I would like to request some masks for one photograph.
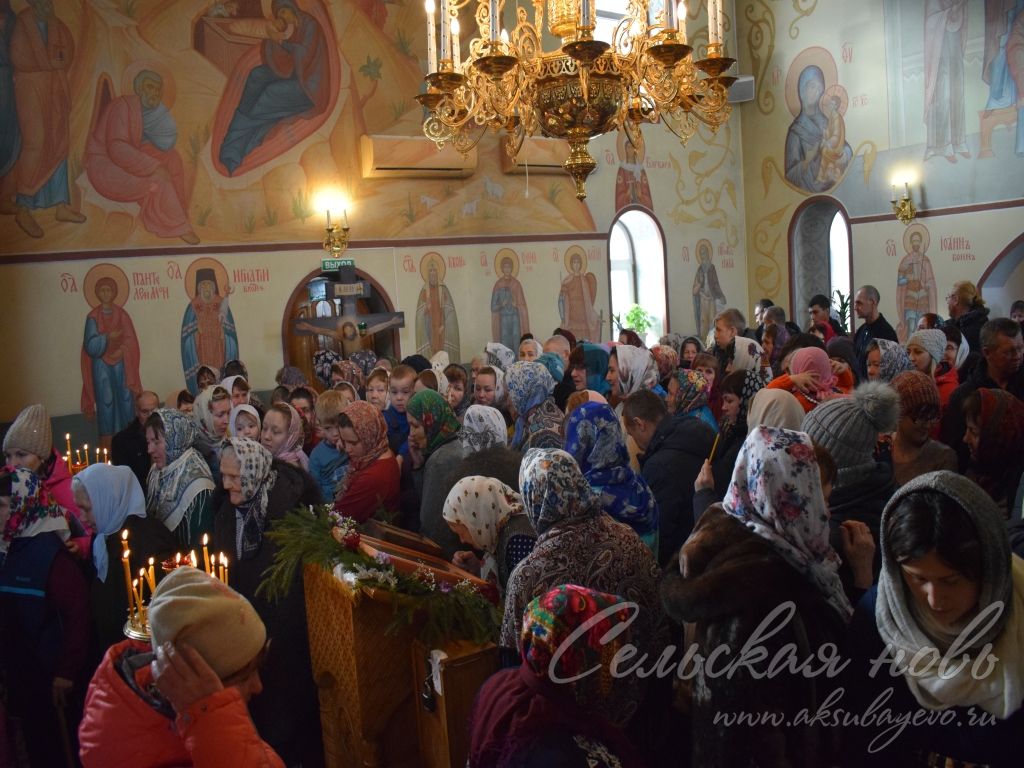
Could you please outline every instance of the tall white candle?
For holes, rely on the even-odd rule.
[[[458,18],[456,16],[451,23],[451,39],[453,66],[457,71],[460,67],[460,34],[461,30]]]
[[[677,11],[677,24],[680,40],[684,45],[687,41],[686,27],[687,9],[685,0],[680,0]]]
[[[724,44],[724,15],[721,0],[717,0],[716,5],[717,38],[720,43]]]
[[[500,31],[499,8],[499,0],[489,0],[489,40],[494,41],[499,40]]]
[[[450,60],[450,15],[449,11],[448,0],[442,0],[441,9],[441,33],[439,59],[441,61]]]
[[[432,73],[437,71],[437,49],[436,30],[434,17],[435,11],[435,4],[434,0],[425,0],[425,7],[427,18],[427,42],[428,72]]]
[[[664,0],[665,4],[665,15],[664,26],[668,29],[676,28],[676,9],[674,0]]]
[[[719,35],[718,19],[719,11],[719,4],[718,0],[708,0],[708,24],[709,44],[721,43]]]
[[[590,0],[581,0],[581,5],[580,22],[579,26],[583,27],[587,27],[591,26],[590,22],[591,10],[591,5]]]

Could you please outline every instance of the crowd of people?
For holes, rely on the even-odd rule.
[[[28,405],[6,432],[0,484],[0,637],[5,691],[0,767],[27,756],[31,765],[319,765],[323,760],[316,687],[312,676],[301,572],[284,598],[270,603],[257,589],[279,546],[267,535],[290,510],[323,503],[358,523],[383,519],[431,538],[455,565],[493,583],[504,607],[496,637],[504,667],[480,691],[469,723],[469,766],[854,766],[1016,765],[1024,745],[1024,560],[1024,427],[1024,342],[1020,318],[992,318],[973,285],[959,282],[948,297],[949,320],[926,314],[904,344],[879,311],[880,292],[866,284],[855,294],[856,334],[835,318],[827,296],[812,297],[805,331],[768,300],[757,303],[753,328],[735,307],[721,311],[707,340],[670,332],[649,348],[632,329],[604,344],[557,329],[544,342],[526,334],[516,351],[492,341],[464,366],[442,353],[391,360],[361,349],[308,382],[298,368],[282,368],[267,404],[253,392],[244,363],[199,369],[196,392],[140,393],[133,423],[112,440],[112,461],[72,474],[55,447],[45,406]],[[125,528],[134,558],[161,560],[203,542],[232,555],[231,588],[190,567],[171,571],[151,596],[152,644],[122,638],[128,596],[116,573]]]

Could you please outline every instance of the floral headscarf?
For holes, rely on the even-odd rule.
[[[873,339],[872,344],[877,346],[881,354],[881,360],[879,372],[879,379],[884,382],[890,382],[898,374],[904,371],[913,370],[913,365],[905,349],[899,343],[884,339]]]
[[[615,346],[615,351],[617,359],[619,386],[620,392],[623,398],[636,391],[643,389],[652,389],[659,384],[658,368],[650,351],[645,348],[633,346],[627,344]]]
[[[652,347],[651,352],[656,364],[660,381],[666,380],[679,367],[679,355],[671,345],[660,344]]]
[[[228,435],[233,437],[238,436],[237,423],[237,418],[240,413],[245,413],[250,415],[256,420],[257,430],[261,430],[262,421],[256,408],[249,404],[238,405],[233,407],[230,413]]]
[[[370,372],[374,369],[378,361],[378,356],[371,350],[362,349],[354,352],[349,356],[349,361],[358,366],[364,376],[369,376]]]
[[[364,389],[365,385],[365,375],[361,368],[354,362],[350,360],[343,360],[332,366],[332,374],[337,374],[341,376],[343,381],[348,383],[355,387],[357,391]]]
[[[407,414],[422,423],[425,431],[427,444],[423,452],[426,458],[443,445],[456,437],[461,427],[450,406],[440,394],[430,389],[426,389],[414,394],[407,404]]]
[[[524,513],[521,497],[511,488],[495,478],[474,475],[460,479],[448,494],[441,514],[447,522],[462,524],[467,528],[474,548],[484,552],[484,566],[481,570],[481,577],[487,579],[491,573],[498,574],[496,557],[499,540],[499,533],[511,516]]]
[[[350,463],[351,471],[358,471],[368,467],[387,451],[389,447],[387,439],[387,426],[382,413],[376,407],[365,401],[356,401],[347,406],[342,412],[352,424],[352,428],[363,447],[363,455],[357,458],[350,457]]]
[[[747,415],[749,411],[750,404],[757,393],[767,386],[768,382],[768,378],[763,370],[748,370],[745,374],[740,396],[739,415],[736,424],[746,432],[747,430]]]
[[[558,355],[552,352],[545,352],[535,360],[546,368],[556,383],[561,382],[564,377],[565,371],[565,364],[562,358]]]
[[[671,347],[675,352],[677,356],[677,359],[681,359],[684,337],[678,333],[673,332],[661,336],[659,340],[659,345],[663,345]]]
[[[759,370],[762,366],[762,355],[763,351],[761,346],[757,341],[744,337],[737,336],[734,340],[734,351],[732,361],[732,370]]]
[[[246,438],[231,438],[229,442],[240,464],[240,492],[245,501],[235,509],[240,519],[239,530],[236,539],[236,555],[241,560],[251,559],[257,553],[261,545],[266,523],[269,501],[269,493],[277,478],[277,472],[272,469],[273,457],[269,450],[256,441]]]
[[[576,408],[567,419],[565,433],[565,451],[575,459],[585,478],[594,490],[600,494],[603,509],[614,518],[630,526],[644,539],[658,530],[658,508],[650,488],[631,468],[620,421],[609,405],[592,402],[587,402]]]
[[[144,492],[130,467],[98,463],[90,465],[75,476],[74,483],[81,483],[89,497],[96,528],[96,541],[92,549],[92,558],[99,580],[105,583],[108,570],[108,555],[104,538],[119,531],[129,516],[146,517],[146,501]]]
[[[277,383],[281,386],[287,387],[290,391],[300,386],[306,386],[308,383],[305,374],[298,368],[294,366],[285,366],[278,371],[277,378]],[[329,375],[330,365],[335,361],[330,361],[327,365],[327,380],[329,383]]]
[[[639,681],[634,676],[616,677],[612,675],[612,660],[620,650],[632,641],[629,625],[635,615],[623,598],[570,584],[559,586],[532,600],[525,611],[520,639],[520,649],[525,666],[538,678],[567,682],[568,691],[580,708],[611,723],[625,723],[634,715],[639,702]]]
[[[166,458],[164,468],[151,467],[146,483],[146,508],[149,515],[161,521],[169,530],[174,531],[197,495],[205,491],[211,491],[215,488],[210,467],[194,447],[199,438],[198,428],[195,422],[186,415],[174,409],[159,409],[153,412],[159,416],[164,428]]]
[[[71,534],[66,511],[55,502],[37,474],[28,469],[8,467],[11,477],[12,488],[10,500],[10,513],[0,537],[0,554],[6,556],[12,540],[19,538],[30,538],[48,532],[56,532],[64,542],[69,539]]]
[[[533,361],[518,361],[507,370],[506,383],[510,402],[516,412],[517,416],[512,446],[520,449],[528,436],[528,419],[532,410],[544,402],[554,390],[555,382],[548,370],[540,363]]]
[[[301,414],[289,403],[282,402],[275,405],[268,414],[279,407],[288,409],[290,417],[288,425],[287,437],[282,447],[274,457],[292,465],[301,467],[303,469],[308,469],[308,458],[302,449],[304,439],[303,420]]]
[[[520,469],[520,485],[524,506],[538,535],[542,535],[554,526],[571,521],[587,520],[603,513],[600,498],[584,477],[572,456],[563,450],[553,449],[530,449],[524,457]]]
[[[837,379],[833,372],[828,354],[825,350],[815,347],[805,347],[796,351],[791,359],[790,366],[791,373],[796,374],[807,372],[817,373],[818,381],[812,396],[818,400],[829,399],[834,393],[834,389]]]
[[[481,451],[494,446],[507,446],[508,441],[506,424],[503,415],[494,407],[473,404],[466,410],[460,435],[464,454]]]
[[[813,583],[831,606],[846,620],[852,615],[852,608],[845,594],[837,572],[841,560],[829,543],[829,513],[824,499],[819,470],[811,440],[805,433],[759,426],[749,433],[738,455],[729,489],[722,506],[754,533],[768,541],[785,560]]]
[[[506,370],[516,362],[517,356],[513,351],[501,343],[495,342],[486,343],[485,349],[487,358],[487,364],[491,366]]]
[[[681,414],[696,410],[708,405],[708,397],[711,391],[706,378],[700,371],[692,369],[679,369],[675,375],[679,387],[673,399],[676,414]]]

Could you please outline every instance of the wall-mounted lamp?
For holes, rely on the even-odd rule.
[[[349,233],[350,229],[347,214],[347,209],[343,210],[343,222],[340,227],[336,224],[332,224],[330,210],[326,210],[326,236],[323,242],[322,247],[331,259],[338,259],[347,249],[349,242]]]
[[[901,198],[897,198],[897,189],[896,184],[892,184],[891,201],[893,211],[897,219],[905,225],[908,225],[915,218],[917,211],[914,205],[909,192],[909,182],[904,181],[904,192]]]

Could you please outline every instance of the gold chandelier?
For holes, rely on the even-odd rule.
[[[514,158],[526,136],[537,134],[567,140],[571,153],[564,166],[575,181],[577,199],[586,198],[585,181],[597,164],[586,148],[590,139],[612,130],[623,130],[630,144],[637,144],[641,124],[663,122],[684,144],[697,129],[698,120],[715,130],[729,118],[728,88],[736,79],[724,74],[736,60],[723,56],[721,0],[708,0],[709,42],[705,59],[694,59],[685,32],[686,4],[667,0],[653,19],[649,15],[649,0],[628,0],[628,11],[615,28],[611,43],[594,39],[595,11],[593,0],[533,0],[533,21],[524,7],[516,7],[516,25],[509,36],[499,25],[505,0],[476,0],[475,20],[480,36],[472,39],[466,59],[460,56],[458,12],[474,0],[441,0],[441,45],[437,51],[434,0],[426,0],[429,74],[425,77],[427,89],[416,98],[428,112],[423,124],[423,133],[440,147],[449,142],[462,153],[471,150],[487,130],[505,130],[512,138],[505,147]],[[548,33],[562,42],[558,49],[546,52],[542,46],[546,8]]]

